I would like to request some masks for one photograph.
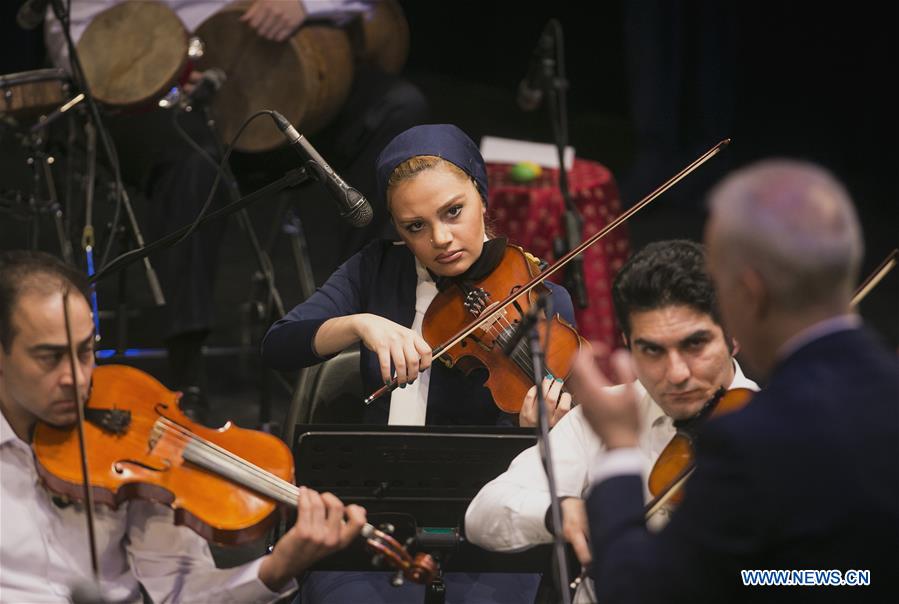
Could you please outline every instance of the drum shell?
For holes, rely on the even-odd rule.
[[[69,94],[68,76],[62,69],[42,69],[38,70],[9,74],[0,75],[0,113],[25,118],[34,118],[42,114],[46,114],[58,108],[68,100]]]
[[[382,0],[373,7],[370,14],[354,21],[351,35],[357,50],[356,53],[360,61],[376,65],[385,72],[391,74],[398,74],[404,66],[409,53],[410,35],[409,27],[402,8],[396,0]]]
[[[241,124],[256,111],[270,109],[280,112],[305,135],[311,135],[320,130],[334,118],[348,96],[353,78],[353,54],[348,36],[343,30],[328,25],[314,24],[303,26],[286,42],[276,42],[264,39],[240,19],[246,5],[236,4],[224,8],[201,24],[195,33],[204,43],[204,56],[197,63],[197,69],[220,68],[226,73],[227,79],[216,95],[212,107],[220,135],[225,143],[231,142]],[[284,137],[269,121],[260,119],[249,126],[235,145],[236,149],[249,152],[268,151],[284,144]]]

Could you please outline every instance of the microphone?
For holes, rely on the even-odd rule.
[[[41,24],[45,17],[48,6],[52,0],[27,0],[20,8],[17,14],[16,21],[19,27],[25,30],[31,30],[36,28]]]
[[[276,111],[272,111],[272,115],[278,127],[286,136],[290,144],[302,157],[311,159],[311,167],[315,171],[317,179],[323,183],[329,190],[338,207],[341,216],[354,227],[364,227],[371,221],[373,213],[371,206],[365,197],[357,190],[349,185],[338,175],[334,171],[308,141],[304,136],[299,134],[286,118]]]
[[[532,111],[538,108],[542,102],[544,94],[544,81],[549,71],[547,63],[552,63],[555,43],[553,21],[551,20],[545,25],[532,55],[527,76],[519,83],[517,95],[517,104],[522,111]]]
[[[201,78],[195,85],[191,92],[183,96],[179,104],[181,108],[189,111],[192,107],[208,103],[215,94],[222,86],[227,78],[226,74],[222,69],[216,68],[204,70]]]

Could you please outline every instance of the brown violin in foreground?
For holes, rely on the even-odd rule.
[[[292,482],[294,473],[293,456],[284,441],[266,433],[239,428],[230,423],[216,430],[194,423],[178,409],[179,393],[170,391],[151,376],[130,366],[110,365],[95,368],[90,397],[84,407],[84,427],[91,492],[95,501],[113,507],[132,499],[144,499],[167,505],[175,511],[175,523],[186,525],[211,542],[222,544],[241,544],[262,537],[274,521],[280,504],[296,508],[298,489]],[[62,429],[38,423],[33,439],[33,448],[42,480],[51,491],[76,500],[84,500],[78,433],[73,427]],[[427,554],[419,553],[413,558],[393,537],[367,523],[361,533],[367,547],[412,582],[427,583],[437,574],[436,562]]]

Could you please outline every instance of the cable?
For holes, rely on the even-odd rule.
[[[223,175],[225,174],[224,168],[234,148],[234,145],[251,122],[261,115],[269,115],[274,120],[274,111],[265,109],[256,112],[247,119],[241,126],[229,144],[226,148],[222,158],[217,167],[216,177],[210,191],[204,204],[191,226],[179,240],[173,245],[177,245],[183,242],[195,231],[203,217],[208,211]]]
[[[216,178],[205,202],[197,217],[186,232],[172,246],[182,242],[194,232],[210,207],[212,200],[224,173],[224,167],[236,143],[248,125],[259,116],[268,115],[274,119],[273,111],[266,109],[256,112],[244,121],[227,147],[217,168]],[[127,260],[133,256],[137,256],[143,252],[143,248],[136,248],[120,255],[101,268],[95,275],[94,279],[99,281],[106,271],[107,266],[128,264]]]

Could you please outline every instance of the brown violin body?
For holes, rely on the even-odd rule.
[[[676,434],[663,450],[653,467],[648,481],[651,494],[657,499],[686,479],[695,467],[694,443],[699,422],[707,419],[724,415],[742,408],[748,403],[754,394],[752,390],[744,388],[735,388],[725,392],[708,403],[698,418],[690,421],[687,427],[679,428]],[[683,491],[678,488],[677,492],[670,495],[667,500],[673,503],[679,503],[683,497]]]
[[[440,360],[467,373],[485,367],[489,375],[484,385],[492,392],[496,405],[507,413],[518,413],[528,389],[535,383],[526,337],[510,357],[503,353],[503,341],[508,338],[542,292],[538,288],[523,294],[488,323],[445,351]],[[438,293],[426,311],[422,327],[423,338],[433,347],[450,339],[497,303],[511,295],[540,272],[537,260],[518,246],[507,245],[503,259],[494,271],[467,291],[463,291],[462,286],[451,286]],[[546,369],[552,376],[567,379],[582,341],[573,327],[557,315],[537,323],[542,344],[549,329],[549,349],[544,351]],[[541,284],[542,291],[546,291],[546,286]]]
[[[238,428],[230,423],[219,429],[210,429],[191,421],[178,408],[179,393],[170,391],[148,374],[129,366],[109,365],[95,368],[90,397],[85,409],[88,420],[85,424],[89,474],[95,501],[114,507],[131,499],[146,499],[170,506],[175,512],[175,523],[187,525],[208,540],[222,544],[241,544],[263,536],[275,518],[277,503],[184,459],[193,455],[201,441],[226,450],[287,481],[294,481],[293,455],[280,439],[266,433]],[[77,430],[73,428],[60,429],[39,422],[34,433],[33,447],[42,479],[50,490],[76,500],[84,499]],[[98,416],[109,410],[131,413],[126,425],[119,430],[100,427]]]

